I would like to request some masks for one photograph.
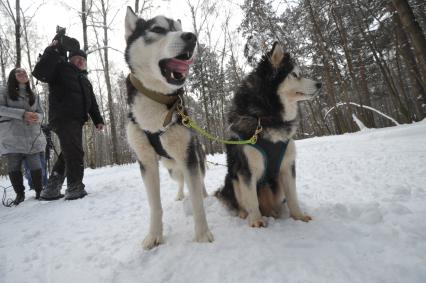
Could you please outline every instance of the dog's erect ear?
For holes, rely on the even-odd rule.
[[[126,42],[130,36],[133,32],[135,30],[137,21],[138,21],[138,17],[134,12],[130,6],[128,6],[125,18],[125,36]]]
[[[275,42],[272,49],[271,54],[271,56],[270,61],[271,59],[271,64],[276,68],[279,66],[284,57],[284,51],[281,45],[277,42]]]

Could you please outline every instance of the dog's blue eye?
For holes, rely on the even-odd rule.
[[[167,32],[166,29],[158,26],[154,27],[151,29],[151,32],[158,33],[165,33]]]

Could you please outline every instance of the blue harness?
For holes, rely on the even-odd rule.
[[[281,164],[285,154],[288,145],[288,141],[284,142],[281,141],[276,143],[273,143],[268,140],[264,139],[258,139],[257,144],[250,145],[258,150],[262,154],[264,162],[264,172],[260,180],[259,179],[259,183],[269,183],[274,181],[279,173]]]

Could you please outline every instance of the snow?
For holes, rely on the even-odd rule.
[[[268,218],[268,228],[250,228],[246,221],[235,216],[212,196],[204,200],[209,225],[215,237],[214,243],[202,244],[193,242],[193,222],[190,204],[187,198],[182,202],[174,201],[178,186],[169,178],[166,169],[161,168],[161,180],[165,244],[148,251],[143,250],[141,243],[148,229],[149,212],[146,197],[137,164],[104,168],[85,171],[85,181],[89,195],[82,200],[42,202],[35,201],[33,192],[28,192],[26,201],[14,208],[0,207],[0,283],[43,282],[240,282],[426,282],[426,121],[417,123],[336,136],[314,138],[297,141],[297,181],[299,197],[303,210],[313,217],[313,221],[305,223],[288,218],[278,219]],[[211,194],[222,184],[226,170],[225,166],[209,164],[206,179],[207,190]],[[208,156],[211,162],[225,163],[225,155]],[[1,178],[0,185],[9,185],[8,179]]]

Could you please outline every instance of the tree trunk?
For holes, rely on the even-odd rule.
[[[16,0],[16,8],[15,6],[16,12],[15,31],[16,52],[16,62],[15,67],[21,67],[21,41],[20,43],[21,33],[20,14],[20,0]]]
[[[96,152],[95,132],[93,123],[87,123],[85,127],[83,128],[84,130],[87,147],[87,152],[86,156],[87,160],[87,166],[93,169],[97,167]],[[83,49],[87,54],[88,48],[87,24],[88,10],[86,0],[82,0],[81,5],[81,16],[83,36]]]
[[[29,73],[32,73],[32,68],[31,49],[29,43],[27,28],[27,24],[24,13],[23,12],[21,8],[23,27],[23,31],[26,49],[27,57],[29,68]],[[29,76],[32,90],[36,92],[37,94],[37,88],[36,90],[33,76]]]
[[[108,33],[107,16],[108,12],[107,12],[104,0],[101,0],[103,21],[103,26],[104,38],[103,42],[104,46],[103,50],[104,52],[104,72],[107,89],[108,98],[109,118],[111,127],[112,141],[112,153],[113,163],[120,164],[118,156],[118,142],[117,138],[116,125],[114,113],[114,102],[112,96],[112,90],[111,83],[109,66],[108,47]]]
[[[361,54],[358,57],[358,61],[360,80],[360,84],[361,94],[366,102],[367,105],[372,106],[372,103],[369,88],[368,90],[368,85],[366,73],[365,62]],[[367,127],[375,128],[376,126],[375,120],[373,114],[374,113],[369,113],[368,115],[367,113],[368,121],[366,124]]]
[[[391,78],[389,68],[386,63],[383,59],[383,56],[378,49],[375,43],[375,39],[372,36],[369,30],[368,26],[365,25],[364,21],[365,17],[362,9],[358,2],[358,7],[357,11],[354,10],[353,12],[358,12],[354,17],[364,40],[367,44],[370,49],[377,64],[382,73],[384,79],[387,87],[391,95],[395,102],[395,108],[399,110],[399,114],[402,114],[402,120],[407,123],[411,122],[409,112],[402,102],[400,98],[397,90],[394,83]],[[358,14],[361,14],[362,19],[359,18]]]
[[[206,83],[204,67],[203,62],[200,61],[199,64],[200,64],[201,72],[201,90],[200,88],[202,102],[204,111],[205,120],[206,122],[207,132],[211,133],[210,119],[209,115],[207,98],[206,89]],[[194,7],[190,5],[191,13],[192,15],[193,27],[198,39],[199,34],[197,31],[197,25],[195,12]],[[206,150],[208,154],[213,152],[213,144],[211,140],[210,139],[206,139],[207,143],[207,150]],[[202,53],[201,47],[198,43],[197,46],[197,52],[200,57]]]
[[[2,76],[3,85],[6,85],[7,82],[6,77],[6,63],[4,59],[4,49],[3,40],[4,39],[0,38],[0,61]]]
[[[88,47],[87,28],[87,16],[88,12],[86,2],[86,0],[82,0],[82,4],[81,2],[82,8],[81,15],[83,34],[83,49],[86,53],[88,51]]]
[[[135,0],[135,13],[138,14],[139,12],[139,0]]]
[[[421,107],[422,103],[418,97],[422,97],[426,103],[426,84],[423,80],[419,69],[410,45],[409,40],[406,33],[404,32],[402,22],[398,16],[395,12],[394,5],[388,5],[390,12],[394,12],[392,18],[395,24],[395,31],[398,36],[399,40],[399,44],[395,47],[400,49],[399,50],[401,54],[404,59],[405,63],[408,73],[408,78],[410,82],[413,87],[413,91],[412,98],[415,102],[417,108],[420,115],[420,119],[426,117],[426,108]]]
[[[358,97],[359,102],[361,106],[367,103],[363,99],[358,81],[359,81],[355,74],[353,61],[352,54],[351,50],[349,48],[348,39],[348,35],[344,26],[343,27],[343,22],[340,14],[336,11],[334,7],[331,8],[331,13],[336,24],[336,27],[340,37],[345,56],[350,77],[352,81],[351,84],[354,89]],[[368,120],[368,116],[367,111],[361,108],[360,115],[359,115],[364,123]]]
[[[392,0],[392,2],[397,11],[403,25],[406,30],[411,37],[417,60],[418,60],[421,66],[426,66],[426,41],[425,36],[417,21],[416,20],[412,10],[407,0]]]
[[[316,20],[312,6],[310,0],[306,0],[305,3],[309,11],[309,13],[314,30],[314,35],[318,44],[319,50],[322,55],[322,59],[324,66],[324,73],[326,81],[326,85],[327,101],[329,107],[336,107],[336,101],[335,93],[333,87],[333,83],[331,67],[329,60],[328,52],[326,51],[325,42],[322,38],[322,35]],[[347,129],[345,121],[338,107],[333,110],[333,118],[337,134],[341,134],[347,132]]]

